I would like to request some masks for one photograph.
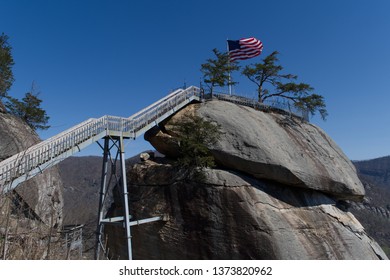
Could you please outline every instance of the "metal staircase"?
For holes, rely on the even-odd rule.
[[[105,137],[120,137],[126,139],[135,139],[151,128],[194,100],[200,100],[201,90],[196,87],[192,86],[185,89],[179,89],[133,115],[127,118],[111,116],[104,116],[100,118],[91,118],[57,135],[35,145],[7,159],[0,162],[0,193],[12,190],[19,184],[33,177],[49,167],[78,152],[84,148]]]
[[[119,225],[125,228],[127,243],[128,259],[132,259],[131,235],[130,226],[163,220],[163,217],[155,217],[131,222],[131,216],[129,210],[124,151],[124,139],[135,139],[188,104],[193,101],[200,101],[204,99],[203,91],[196,87],[192,86],[185,89],[178,89],[161,99],[128,118],[111,116],[104,116],[100,118],[92,118],[77,125],[57,135],[39,143],[7,159],[0,162],[0,194],[6,193],[13,190],[21,183],[31,178],[95,142],[103,149],[103,161],[99,204],[95,258],[99,259],[102,254],[105,258],[108,254],[102,238],[105,224]],[[112,180],[121,190],[123,201],[123,216],[115,217],[106,217],[106,199]],[[214,98],[262,110],[268,111],[270,107],[238,96],[229,96],[215,93]],[[115,172],[117,163],[120,167],[120,176]],[[98,142],[101,138],[105,140],[103,146]],[[294,111],[294,115],[305,119],[305,115],[297,115]]]
[[[136,225],[163,220],[163,217],[154,217],[132,222],[129,208],[124,151],[124,139],[135,139],[142,134],[191,102],[202,100],[202,90],[193,86],[185,89],[179,89],[154,103],[128,118],[109,116],[104,116],[98,119],[92,118],[73,127],[57,135],[35,145],[5,160],[0,162],[0,194],[6,193],[13,190],[21,183],[31,178],[95,142],[104,139],[104,146],[99,144],[103,150],[103,162],[96,236],[95,259],[108,258],[108,252],[103,239],[104,225],[109,224],[122,226],[125,228],[127,245],[127,259],[132,259],[131,233],[130,227]],[[107,204],[107,197],[112,180],[119,187],[123,200],[123,216],[111,217],[106,216]],[[116,172],[117,162],[120,167],[120,176]]]

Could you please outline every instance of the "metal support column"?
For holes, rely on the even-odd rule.
[[[126,236],[128,252],[128,259],[132,261],[132,246],[131,241],[130,220],[129,209],[128,198],[128,194],[127,183],[126,174],[125,161],[125,157],[124,146],[123,137],[120,137],[119,141],[120,143],[119,147],[120,149],[121,172],[121,182],[123,193],[124,224],[126,232]]]
[[[128,197],[127,183],[125,161],[125,157],[124,138],[121,136],[112,137],[108,136],[104,138],[104,145],[99,145],[103,150],[103,160],[100,192],[99,201],[99,209],[96,234],[95,253],[95,259],[100,259],[102,249],[105,258],[108,258],[108,252],[103,240],[104,224],[116,224],[121,221],[126,231],[126,237],[128,250],[128,259],[132,259],[131,235],[130,228],[130,219]],[[114,186],[121,187],[121,193],[123,204],[123,216],[121,217],[106,218],[105,216],[107,208],[106,205],[106,200],[110,187]],[[118,162],[120,167],[120,178],[116,171]],[[109,163],[112,165],[109,171]]]
[[[100,256],[100,250],[103,245],[102,239],[103,229],[103,225],[102,221],[104,218],[104,204],[106,196],[107,190],[108,161],[109,153],[109,142],[110,140],[108,137],[104,138],[103,157],[103,161],[101,181],[101,185],[99,199],[99,205],[98,216],[96,236],[95,253],[95,259],[98,260]]]
[[[126,237],[128,257],[131,261],[133,257],[132,253],[131,234],[131,226],[137,226],[142,224],[164,220],[162,216],[139,220],[135,221],[131,221],[131,217],[129,207],[129,195],[127,185],[125,159],[124,138],[121,136],[108,136],[104,138],[104,145],[98,144],[103,150],[103,159],[100,194],[98,220],[96,235],[95,259],[99,259],[103,254],[108,260],[108,250],[105,243],[107,241],[103,239],[104,227],[107,224],[120,226],[124,227],[126,233]],[[107,197],[109,190],[112,186],[117,186],[121,194],[123,206],[123,216],[115,217],[106,217],[107,207]],[[118,163],[120,168],[120,174],[117,174],[117,169]]]

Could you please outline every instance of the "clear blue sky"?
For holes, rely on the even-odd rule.
[[[42,105],[50,117],[50,129],[39,134],[45,139],[91,117],[107,115],[128,116],[167,94],[172,89],[186,84],[198,85],[201,77],[200,65],[212,55],[211,49],[217,48],[223,52],[226,48],[226,39],[238,39],[252,36],[264,41],[263,55],[240,64],[256,63],[276,49],[280,52],[280,61],[286,71],[298,75],[300,81],[311,84],[326,99],[329,116],[326,123],[315,117],[312,121],[326,131],[351,159],[366,159],[390,155],[390,50],[390,0],[332,0],[322,1],[302,0],[286,1],[240,0],[152,1],[108,0],[100,1],[0,0],[0,30],[9,36],[15,62],[14,70],[15,82],[10,92],[11,96],[22,97],[30,88],[34,80],[41,92]],[[255,96],[255,85],[235,74],[240,83],[234,90],[248,96]],[[150,147],[145,141],[140,140],[128,145],[127,155],[130,156]],[[92,149],[82,154],[97,152]]]

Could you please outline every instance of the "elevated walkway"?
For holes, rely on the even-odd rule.
[[[33,146],[7,159],[0,162],[0,194],[9,192],[16,188],[19,184],[41,173],[46,169],[69,157],[97,141],[103,151],[103,161],[97,227],[97,233],[95,258],[99,259],[102,255],[108,259],[108,254],[103,237],[105,224],[119,225],[125,228],[128,252],[128,259],[132,259],[131,237],[130,226],[163,220],[164,216],[135,221],[131,221],[130,211],[128,201],[128,194],[123,143],[125,139],[135,139],[145,132],[172,115],[193,101],[202,101],[204,97],[201,89],[192,86],[185,89],[179,89],[129,117],[104,116],[100,118],[92,118]],[[123,217],[106,217],[107,203],[106,197],[112,182],[120,187],[123,200]],[[270,107],[242,97],[220,94],[216,94],[212,97],[222,100],[267,111]],[[120,167],[120,176],[115,172],[117,163]],[[292,114],[305,120],[305,115]],[[103,147],[98,141],[104,139]]]
[[[78,152],[101,139],[107,137],[121,137],[125,139],[135,139],[157,124],[170,116],[194,100],[200,101],[201,90],[196,87],[192,86],[185,89],[179,89],[154,103],[128,118],[112,116],[104,116],[100,118],[91,118],[63,132],[37,144],[7,159],[0,162],[0,192],[7,192],[14,189],[17,185],[33,177],[49,167]]]

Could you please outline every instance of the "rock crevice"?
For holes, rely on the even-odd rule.
[[[49,170],[19,185],[15,191],[22,200],[34,213],[42,221],[48,225],[52,224],[57,227],[61,227],[62,223],[63,194],[61,178],[57,167],[54,167]],[[3,160],[36,144],[41,141],[35,131],[31,129],[28,125],[18,118],[9,114],[0,112],[0,160]]]
[[[318,127],[309,123],[291,122],[287,125],[281,125],[288,116],[271,113],[266,113],[226,102],[213,101],[200,105],[191,105],[176,114],[167,122],[160,125],[163,129],[156,128],[145,134],[145,138],[159,151],[169,157],[177,158],[177,145],[170,123],[176,121],[189,112],[194,112],[204,118],[221,125],[222,136],[219,142],[210,149],[218,165],[226,169],[235,170],[254,176],[255,178],[271,180],[284,184],[317,190],[327,193],[339,199],[361,200],[365,193],[364,188],[357,176],[355,167],[336,144]]]
[[[177,156],[177,142],[170,126],[190,112],[221,126],[222,136],[218,142],[209,148],[217,163],[218,169],[206,169],[204,182],[180,179],[172,165],[161,162],[157,163],[150,160],[134,165],[127,173],[132,214],[135,220],[163,214],[170,217],[168,221],[155,223],[132,229],[134,259],[387,259],[377,243],[370,238],[353,215],[338,208],[339,202],[346,199],[360,201],[364,195],[364,189],[352,164],[335,143],[318,127],[274,113],[266,113],[222,101],[211,101],[198,105],[190,105],[177,113],[169,120],[147,132],[145,136],[159,152],[174,161]],[[121,229],[108,227],[109,245],[113,258],[126,255],[125,247],[118,237],[125,235]],[[112,215],[121,215],[122,207],[118,199],[112,209]]]

